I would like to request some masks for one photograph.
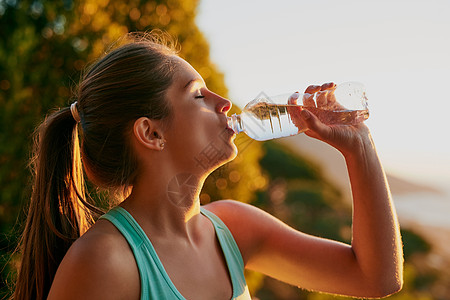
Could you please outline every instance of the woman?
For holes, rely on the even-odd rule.
[[[326,142],[340,151],[346,159],[354,197],[353,238],[350,245],[311,236],[293,229],[266,213],[252,206],[231,200],[217,201],[201,207],[199,201],[199,193],[205,179],[213,170],[234,158],[238,152],[233,142],[234,134],[227,126],[226,115],[231,107],[231,102],[208,90],[201,76],[170,48],[150,39],[139,39],[115,49],[92,66],[79,86],[77,102],[50,115],[39,128],[35,159],[36,178],[26,227],[23,237],[23,258],[15,295],[17,299],[128,299],[250,299],[243,272],[244,267],[258,271],[293,285],[312,290],[363,297],[382,297],[398,291],[402,284],[402,250],[398,223],[386,180],[366,125],[348,126],[326,126],[306,110],[301,111],[297,121],[306,123],[309,129],[306,134]],[[119,204],[90,227],[93,213],[99,212],[85,200],[83,170],[96,186],[107,189],[119,198]],[[212,144],[219,154],[205,165],[199,159],[200,154]],[[334,87],[330,84],[308,87],[306,92],[311,94]]]

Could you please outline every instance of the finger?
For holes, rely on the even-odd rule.
[[[297,101],[300,96],[301,95],[297,92],[296,92],[289,96],[288,101],[287,111],[289,115],[290,119],[294,125],[298,128],[299,132],[301,132],[305,130],[305,126],[303,121],[300,115],[301,107],[299,106],[295,106],[297,105]]]
[[[335,91],[336,87],[335,87],[328,89],[327,100],[327,104],[329,108],[333,110],[335,109],[337,104],[336,101]]]
[[[299,97],[300,96],[298,92],[297,92],[293,93],[293,94],[289,96],[288,100],[288,104],[293,105],[297,105],[297,101]]]
[[[303,96],[303,106],[308,107],[316,107],[316,104],[314,99],[315,93],[309,94],[310,93],[305,93]]]
[[[318,92],[317,91],[317,96],[316,101],[318,109],[319,108],[327,108],[327,100],[328,90],[323,90]]]
[[[327,83],[322,85],[321,89],[326,90],[328,91],[327,98],[327,105],[328,109],[335,110],[343,110],[344,108],[338,101],[336,98],[335,91],[337,87],[337,86],[335,83],[331,82],[332,83]]]
[[[336,87],[336,84],[332,82],[328,83],[326,83],[322,85],[320,90],[322,91],[334,88]]]
[[[303,109],[300,114],[303,120],[303,121],[308,129],[305,133],[309,136],[317,138],[321,140],[328,135],[330,131],[330,127],[324,124],[312,113],[306,109]]]
[[[316,104],[314,99],[315,93],[320,91],[321,87],[322,86],[315,85],[311,85],[306,88],[306,89],[303,96],[303,105],[306,107],[316,107]]]
[[[317,85],[311,85],[307,87],[304,93],[313,94],[321,90],[321,86]]]
[[[324,109],[330,109],[334,106],[335,100],[334,91],[336,87],[336,84],[332,82],[328,83],[326,83],[321,86],[321,90],[322,91],[318,92],[316,103],[317,101],[317,106]]]

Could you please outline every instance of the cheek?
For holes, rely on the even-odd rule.
[[[217,127],[217,117],[215,114],[201,106],[194,107],[186,107],[184,111],[182,110],[177,114],[178,120],[178,125],[179,130],[193,134],[198,136],[204,134],[211,134]]]
[[[174,116],[172,121],[172,125],[168,133],[170,133],[171,139],[175,139],[185,146],[200,148],[204,147],[215,138],[217,138],[218,133],[218,124],[217,117],[214,113],[202,106],[195,103],[190,106],[178,107],[174,112]]]

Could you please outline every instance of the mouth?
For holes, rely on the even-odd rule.
[[[227,132],[232,135],[233,135],[237,133],[232,129],[230,121],[230,119],[228,116],[226,119],[225,128],[224,128],[226,132]]]
[[[226,126],[225,129],[229,134],[234,135],[235,134],[234,129],[233,131],[230,127]]]

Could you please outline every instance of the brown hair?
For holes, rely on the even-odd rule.
[[[93,222],[95,216],[103,212],[86,200],[85,183],[83,176],[83,166],[91,181],[100,187],[116,191],[132,186],[139,171],[137,160],[131,149],[129,137],[134,121],[142,116],[165,121],[170,120],[171,110],[165,98],[165,92],[172,82],[175,69],[173,57],[176,53],[169,43],[162,43],[161,35],[152,33],[148,35],[128,34],[125,44],[111,51],[88,69],[78,87],[76,97],[78,110],[81,120],[79,128],[68,107],[59,110],[49,115],[37,129],[35,135],[34,155],[31,161],[34,173],[34,184],[25,227],[21,241],[22,258],[14,298],[19,299],[43,299],[47,297],[56,271],[67,250],[76,239],[87,230]]]

